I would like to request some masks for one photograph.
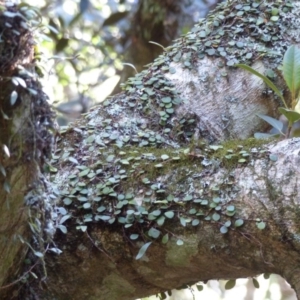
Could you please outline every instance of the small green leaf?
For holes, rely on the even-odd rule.
[[[264,273],[263,275],[264,279],[269,279],[270,278],[270,274],[268,273]]]
[[[91,203],[87,202],[83,204],[83,208],[85,209],[89,209],[91,207]]]
[[[212,219],[215,221],[219,221],[221,217],[218,213],[214,213],[212,216]]]
[[[265,229],[266,225],[266,223],[262,221],[261,222],[257,222],[256,224],[257,228],[261,230]]]
[[[8,11],[4,11],[3,14],[3,15],[10,18],[14,18],[14,17],[18,16],[18,13],[14,13],[7,10]]]
[[[67,214],[68,215],[65,215],[60,219],[59,224],[63,224],[64,222],[70,218],[71,218],[71,215]]]
[[[106,207],[104,206],[99,206],[97,209],[97,211],[101,213],[102,212],[106,210]]]
[[[235,206],[234,205],[230,205],[227,207],[227,211],[231,212],[235,211]]]
[[[73,163],[78,164],[77,158],[76,160],[74,157],[68,157],[68,160]]]
[[[78,174],[79,177],[83,177],[87,175],[90,171],[90,169],[88,168],[82,171]]]
[[[165,221],[165,217],[164,216],[160,216],[156,221],[159,226],[162,226],[163,225]]]
[[[169,115],[170,114],[174,113],[174,109],[172,108],[167,108],[166,111]]]
[[[171,219],[174,217],[174,212],[172,211],[168,211],[163,214],[168,218]]]
[[[191,201],[193,198],[193,196],[191,195],[186,195],[183,199],[183,201]]]
[[[161,155],[161,159],[164,160],[170,159],[168,158],[170,157],[166,154],[162,154],[164,155]]]
[[[157,216],[161,215],[161,210],[156,210],[152,212],[153,215],[157,217]]]
[[[254,135],[255,138],[258,139],[266,139],[271,137],[275,135],[272,134],[264,133],[256,132]]]
[[[270,160],[275,162],[276,161],[278,160],[278,156],[275,154],[270,154],[269,156]]]
[[[112,217],[105,215],[100,215],[95,217],[99,217],[97,218],[104,221],[107,221]]]
[[[220,231],[222,234],[226,234],[228,231],[228,227],[224,226],[223,225],[220,229]]]
[[[193,214],[192,215],[197,213],[197,210],[194,208],[193,208],[189,210],[189,214]]]
[[[39,252],[40,251],[36,251],[35,250],[34,255],[40,258],[44,256],[43,253]]]
[[[260,287],[259,283],[256,278],[252,278],[252,280],[254,287],[258,289]]]
[[[148,220],[150,220],[151,221],[156,219],[157,217],[158,216],[154,216],[152,213],[149,213],[148,216]]]
[[[153,242],[149,242],[145,244],[144,244],[140,249],[135,259],[138,260],[143,257],[145,253],[148,248],[152,243]]]
[[[219,145],[210,145],[209,148],[215,151],[216,151],[223,148],[223,146]]]
[[[208,205],[208,200],[202,200],[201,203],[201,205]]]
[[[239,227],[243,225],[244,223],[245,222],[241,219],[237,219],[239,220],[236,220],[234,225],[235,227]]]
[[[67,228],[63,225],[58,225],[58,227],[65,235],[67,232]]]
[[[259,117],[268,123],[273,127],[278,130],[281,134],[283,134],[282,129],[283,131],[283,123],[280,121],[274,118],[270,117],[266,115],[261,114],[257,114],[258,118]]]
[[[149,236],[155,238],[155,239],[158,238],[161,233],[160,231],[153,227],[149,229],[148,234]]]
[[[27,87],[26,83],[24,79],[20,77],[12,77],[13,84],[14,83],[17,87],[20,83],[21,86],[25,88]]]
[[[69,198],[64,198],[64,200],[63,201],[65,205],[70,205],[72,202],[73,201]]]
[[[282,113],[288,120],[290,124],[292,124],[298,121],[299,119],[300,121],[300,114],[297,112],[296,111],[284,108],[282,108],[282,107],[278,109],[280,113]]]
[[[172,74],[176,73],[176,69],[174,67],[170,67],[169,70],[170,73]]]
[[[283,62],[283,76],[290,91],[291,91],[292,97],[292,101],[296,100],[298,96],[300,88],[300,50],[297,46],[293,45],[288,48],[284,55]]]
[[[15,104],[18,97],[18,93],[15,91],[14,90],[11,94],[10,99],[10,103],[12,107],[14,104]]]
[[[221,198],[217,197],[213,197],[213,202],[217,204],[221,202]]]
[[[230,279],[232,280],[228,280],[225,285],[225,290],[229,290],[235,287],[236,283],[236,280],[234,279]]]
[[[225,222],[224,225],[224,226],[229,227],[231,226],[231,221],[229,220]]]
[[[271,12],[272,16],[277,16],[279,13],[279,9],[274,7],[272,7]]]
[[[270,19],[271,21],[276,22],[279,20],[279,16],[272,16]]]
[[[107,162],[112,162],[114,160],[115,156],[113,155],[109,155],[106,159]]]
[[[163,164],[157,164],[153,166],[156,168],[162,168],[163,166]]]
[[[196,286],[198,291],[202,291],[204,289],[203,285],[201,285],[197,284]]]
[[[130,237],[131,240],[136,240],[139,236],[139,234],[131,234]]]
[[[6,171],[4,167],[0,164],[0,171],[5,178],[6,176]]]
[[[7,194],[8,193],[9,194],[11,190],[11,187],[8,181],[5,181],[3,185],[3,187]]]
[[[230,217],[231,217],[235,215],[236,211],[226,211],[226,215]]]
[[[194,219],[192,222],[192,226],[196,226],[200,224],[200,221],[198,219]]]
[[[85,225],[80,225],[82,226],[77,226],[76,229],[80,229],[83,233],[84,232],[87,230],[87,226]]]
[[[178,239],[176,243],[179,247],[180,246],[184,244],[184,242],[182,240]]]
[[[186,225],[186,219],[182,217],[180,217],[180,221],[181,225],[185,227]]]
[[[165,244],[168,242],[169,238],[169,237],[168,233],[164,235],[162,239],[162,243]]]

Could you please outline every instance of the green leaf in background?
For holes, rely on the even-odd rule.
[[[284,104],[284,105],[287,109],[288,106],[286,104],[281,92],[280,91],[274,84],[272,81],[262,74],[258,72],[249,66],[248,66],[244,64],[236,64],[235,66],[239,67],[257,76],[263,80],[280,98]]]
[[[228,290],[234,288],[234,287],[236,284],[236,280],[234,279],[230,279],[232,280],[228,280],[225,285],[225,290]]]
[[[259,283],[256,278],[252,278],[252,280],[254,287],[258,289],[260,287]]]
[[[300,89],[300,49],[294,45],[293,45],[288,48],[284,55],[283,62],[283,75],[287,85],[289,88],[291,92],[292,96],[292,109],[294,109],[296,105],[296,100],[298,96]]]
[[[138,260],[143,257],[143,256],[148,248],[152,243],[153,242],[149,242],[145,244],[140,248],[140,249],[136,257],[136,260]]]
[[[199,284],[196,285],[198,291],[202,291],[204,289],[203,285]]]
[[[103,27],[106,26],[110,26],[114,25],[118,22],[125,18],[128,15],[129,11],[122,11],[124,12],[119,12],[113,13],[104,21],[102,25]]]
[[[283,131],[283,124],[282,122],[278,120],[273,118],[266,115],[261,114],[257,114],[258,118],[259,117],[271,125],[276,129],[282,134],[283,134],[282,129]]]
[[[299,119],[300,121],[300,114],[297,112],[296,111],[284,108],[280,108],[278,109],[281,114],[283,114],[288,120],[290,125],[291,124],[292,124],[298,121]]]

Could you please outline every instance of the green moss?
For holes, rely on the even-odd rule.
[[[219,148],[216,152],[212,154],[212,157],[221,161],[224,167],[230,170],[234,169],[239,163],[240,165],[239,159],[245,159],[245,164],[252,155],[253,151],[258,152],[264,152],[264,145],[268,144],[271,139],[261,139],[249,138],[245,140],[232,140],[226,141],[221,144],[222,148]]]

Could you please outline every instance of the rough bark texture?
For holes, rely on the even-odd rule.
[[[52,188],[48,187],[46,179],[41,179],[39,168],[46,156],[45,147],[32,143],[33,165],[30,181],[37,179],[39,189],[33,184],[27,192],[28,183],[22,193],[31,214],[35,214],[26,233],[35,236],[32,245],[36,256],[29,253],[30,262],[29,269],[38,274],[38,279],[28,278],[22,289],[18,286],[12,290],[21,299],[133,299],[203,280],[218,278],[252,277],[262,273],[277,273],[287,279],[299,296],[299,199],[299,138],[268,143],[249,138],[263,124],[254,116],[258,112],[274,115],[280,103],[255,77],[231,67],[238,61],[248,63],[261,70],[274,69],[274,80],[283,88],[279,74],[276,69],[287,46],[291,43],[299,43],[298,25],[300,2],[266,1],[258,5],[245,0],[222,5],[210,16],[185,37],[179,40],[151,65],[148,70],[129,80],[124,91],[87,114],[78,122],[63,130],[49,169]],[[135,259],[142,246],[149,242],[153,242],[139,260]],[[278,8],[279,22],[271,21],[273,8]],[[53,224],[58,231],[51,242],[51,233]],[[20,275],[29,267],[19,270],[17,264],[14,271]],[[38,129],[27,122],[23,127]],[[46,255],[39,260],[33,258],[40,256],[40,252]],[[2,299],[10,299],[4,293]],[[42,224],[37,226],[39,217]]]
[[[64,252],[59,256],[48,257],[47,262],[49,279],[48,283],[54,293],[49,297],[80,299],[84,296],[89,299],[132,299],[179,287],[183,285],[216,278],[230,278],[253,277],[262,273],[276,273],[281,275],[298,290],[299,275],[299,243],[297,239],[299,225],[297,204],[299,200],[299,170],[298,172],[300,139],[279,142],[276,146],[269,146],[270,151],[261,158],[253,158],[247,166],[238,166],[231,173],[227,169],[221,168],[213,174],[200,176],[201,161],[194,159],[192,164],[200,166],[188,175],[195,180],[188,183],[193,187],[193,195],[197,194],[204,182],[209,186],[222,186],[222,206],[225,207],[225,202],[235,205],[238,217],[245,221],[245,225],[240,229],[232,227],[227,234],[220,234],[220,228],[227,218],[223,216],[218,222],[204,221],[196,228],[178,226],[178,220],[168,221],[165,228],[172,238],[165,246],[160,241],[152,244],[142,259],[137,261],[134,259],[142,243],[130,241],[128,232],[118,226],[89,225],[87,231],[83,233],[75,229],[76,225],[68,226],[70,231],[65,235],[59,234],[56,240],[59,246]],[[230,174],[235,181],[229,192],[225,192],[226,180]],[[266,229],[260,230],[256,227],[258,218],[268,223]],[[178,215],[184,215],[183,210],[172,205]],[[275,162],[270,160],[270,154],[274,154],[279,159]],[[173,174],[161,183],[173,182]],[[185,243],[180,247],[176,243],[176,239],[182,239]],[[189,202],[188,207],[198,207]],[[148,221],[147,226],[156,226]],[[57,282],[61,288],[57,292]],[[208,193],[205,198],[211,198]]]

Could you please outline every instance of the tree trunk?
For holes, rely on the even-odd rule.
[[[2,181],[9,180],[12,190],[8,195],[12,202],[25,197],[25,205],[18,201],[18,207],[0,213],[26,211],[18,228],[23,228],[22,239],[33,236],[28,264],[22,269],[17,261],[11,274],[20,276],[27,270],[26,282],[22,285],[11,285],[11,293],[22,299],[133,299],[161,292],[199,281],[222,278],[229,279],[255,276],[262,273],[276,273],[284,277],[293,287],[299,298],[299,211],[297,207],[300,197],[298,168],[300,139],[267,142],[251,139],[252,133],[266,126],[254,115],[259,112],[275,116],[280,102],[258,78],[231,66],[239,61],[250,64],[262,72],[272,68],[275,82],[284,89],[278,68],[287,45],[299,42],[300,3],[294,0],[293,5],[276,0],[257,4],[245,0],[220,5],[214,13],[171,47],[145,71],[128,81],[124,91],[91,111],[62,133],[49,168],[51,187],[40,171],[51,145],[46,135],[33,133],[34,137],[45,137],[45,145],[27,139],[28,131],[36,132],[42,122],[27,117],[22,127],[23,138],[13,140],[20,150],[3,140],[12,153],[9,162],[19,167],[12,167],[6,162],[1,163],[9,173]],[[22,100],[18,105],[5,107],[4,112],[12,110],[9,121],[14,125],[20,116],[18,108],[27,102]],[[30,172],[17,188],[12,184],[20,169],[26,169],[30,161]],[[0,264],[28,247],[23,245],[12,254],[6,248]],[[13,231],[2,227],[9,239],[13,239]],[[3,277],[2,282],[9,284],[13,276]],[[8,299],[5,288],[1,299]],[[52,224],[57,231],[52,237]],[[11,92],[6,95],[5,101],[9,101]],[[29,272],[34,272],[38,278],[34,279]],[[31,195],[39,195],[35,202]],[[40,100],[40,95],[30,101]],[[51,113],[45,103],[47,114]],[[29,228],[24,226],[29,219]],[[57,196],[55,203],[50,202]]]

